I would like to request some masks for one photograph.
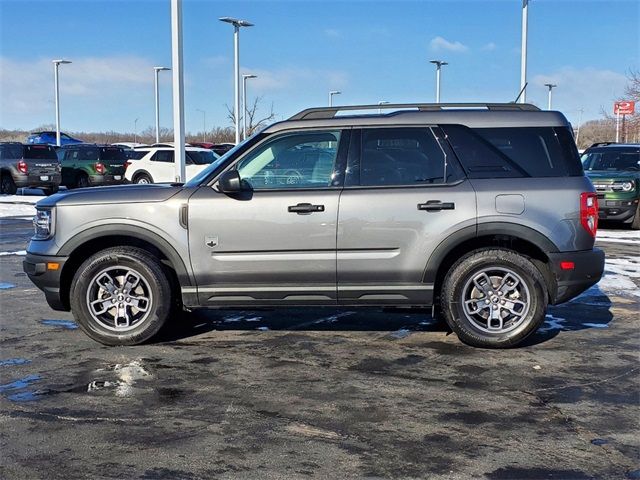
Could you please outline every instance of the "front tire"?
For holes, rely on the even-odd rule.
[[[170,282],[158,259],[145,250],[133,247],[113,247],[99,252],[87,259],[79,268],[75,275],[70,289],[71,309],[74,316],[85,333],[94,340],[106,345],[137,345],[151,339],[162,327],[168,319],[172,310],[172,291]]]
[[[59,189],[59,187],[57,186],[52,186],[54,187],[46,188],[42,188],[42,190],[45,196],[49,196],[58,193]]]
[[[504,249],[490,249],[471,252],[463,257],[451,267],[445,278],[441,297],[444,316],[449,326],[458,336],[461,341],[471,346],[487,348],[508,348],[516,345],[535,332],[544,321],[548,298],[548,291],[542,275],[535,265],[525,257],[513,251]]]
[[[631,229],[634,230],[640,230],[640,204],[639,204],[636,210],[636,211],[635,215],[631,224]]]

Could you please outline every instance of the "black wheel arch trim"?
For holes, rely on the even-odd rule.
[[[75,250],[89,242],[103,237],[124,236],[129,236],[149,243],[156,247],[171,263],[176,273],[179,282],[181,286],[191,286],[195,284],[190,273],[181,257],[169,242],[157,234],[151,231],[138,226],[118,224],[111,224],[89,228],[73,237],[64,244],[59,251],[57,255],[66,256],[71,256]]]
[[[153,177],[149,172],[144,169],[138,169],[132,176],[132,183],[135,183],[135,179],[140,176],[142,175],[146,175],[150,179],[152,183],[154,182]]]
[[[434,250],[430,256],[423,274],[423,283],[433,284],[436,282],[438,271],[444,260],[451,251],[463,243],[474,238],[495,235],[506,235],[518,238],[533,244],[547,255],[550,253],[557,253],[559,250],[551,240],[539,232],[527,226],[506,222],[487,222],[462,228],[442,241]]]

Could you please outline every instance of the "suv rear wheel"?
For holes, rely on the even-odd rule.
[[[134,345],[142,343],[154,336],[166,322],[172,309],[172,292],[170,283],[158,259],[146,251],[135,247],[113,247],[94,254],[81,265],[74,277],[70,291],[71,309],[76,319],[84,331],[93,339],[106,345]]]
[[[89,178],[87,174],[81,173],[76,178],[75,187],[78,188],[85,188],[90,186]]]
[[[640,230],[640,204],[636,207],[636,212],[631,224],[631,229],[634,230]]]
[[[154,183],[152,179],[148,174],[144,173],[139,173],[141,174],[137,174],[133,180],[134,183],[139,184],[149,184]]]
[[[454,264],[445,277],[442,293],[442,308],[447,323],[463,342],[476,347],[495,348],[505,348],[514,346],[536,331],[544,321],[547,304],[548,293],[543,277],[535,265],[525,257],[513,251],[501,249],[473,251]]]
[[[17,188],[10,174],[2,173],[0,180],[0,193],[13,195],[17,192]]]

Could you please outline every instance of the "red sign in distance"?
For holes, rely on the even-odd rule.
[[[635,109],[635,101],[619,101],[614,103],[614,114],[618,115],[630,115],[634,113]]]

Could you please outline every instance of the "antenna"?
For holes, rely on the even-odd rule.
[[[523,94],[527,87],[528,83],[529,82],[525,82],[524,86],[523,86],[518,95],[513,103],[518,103],[518,101]]]

